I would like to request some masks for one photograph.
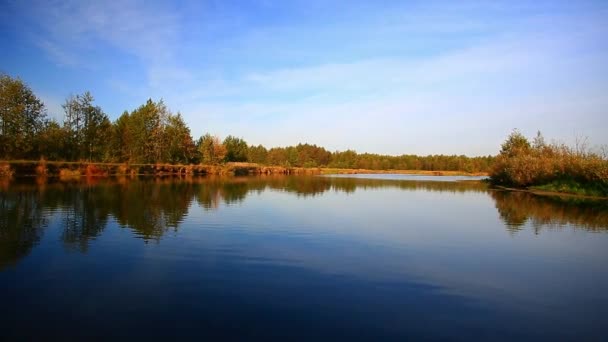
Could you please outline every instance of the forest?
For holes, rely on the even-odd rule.
[[[323,167],[347,169],[391,170],[412,170],[482,172],[490,171],[495,158],[491,156],[469,157],[462,155],[435,155],[421,156],[410,154],[395,156],[365,153],[358,153],[352,150],[342,151],[331,151],[313,144],[303,143],[293,146],[267,148],[261,145],[249,145],[243,138],[230,135],[223,139],[208,133],[196,139],[192,137],[190,129],[179,112],[173,113],[162,100],[154,101],[150,99],[140,106],[130,111],[125,110],[115,121],[111,121],[107,113],[95,103],[93,95],[88,92],[67,97],[63,105],[63,123],[49,118],[44,104],[21,79],[2,74],[0,78],[0,160],[36,160],[122,163],[219,164],[229,162],[248,162],[260,164],[294,167]]]

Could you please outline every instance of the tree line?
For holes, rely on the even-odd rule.
[[[96,105],[93,95],[88,92],[68,97],[63,104],[64,120],[59,122],[47,116],[44,104],[22,80],[5,75],[0,75],[0,159],[9,160],[21,159],[34,160],[41,158],[52,160],[104,162],[198,164],[216,164],[228,162],[248,162],[271,165],[303,167],[357,168],[361,169],[432,170],[483,172],[490,170],[494,160],[493,156],[471,157],[460,155],[433,155],[425,156],[409,155],[393,156],[367,153],[359,154],[352,150],[331,152],[323,147],[307,143],[294,146],[267,148],[261,145],[249,145],[244,139],[230,135],[223,139],[208,133],[195,140],[180,113],[172,113],[162,100],[156,101],[149,99],[146,103],[131,111],[124,111],[113,123],[102,108]]]

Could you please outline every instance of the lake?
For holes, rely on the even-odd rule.
[[[293,340],[343,339],[358,340],[605,340],[608,336],[608,201],[536,196],[528,193],[489,190],[484,183],[461,177],[431,177],[394,175],[350,176],[284,176],[178,179],[174,178],[91,180],[64,183],[29,180],[2,183],[0,189],[0,300],[2,311],[0,339],[114,339],[173,338],[177,339],[222,338]]]

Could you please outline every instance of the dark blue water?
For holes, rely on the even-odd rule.
[[[269,177],[265,178],[237,178],[129,180],[42,184],[15,182],[4,186],[0,195],[0,301],[2,308],[0,339],[101,339],[166,338],[314,339],[393,340],[416,339],[439,340],[605,340],[608,335],[608,208],[607,202],[541,197],[525,193],[488,190],[482,183],[315,177]]]

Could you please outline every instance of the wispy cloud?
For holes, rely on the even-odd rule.
[[[23,10],[37,20],[42,38],[38,39],[38,45],[54,60],[61,65],[93,67],[98,61],[94,56],[107,45],[140,60],[148,71],[151,84],[159,84],[159,75],[173,77],[187,73],[178,69],[175,53],[180,33],[179,17],[171,7],[166,5],[135,0],[102,2],[92,1],[43,1],[33,6],[22,4],[29,7]]]
[[[37,45],[52,59],[57,63],[62,66],[68,66],[73,67],[82,66],[83,64],[79,61],[78,57],[68,52],[68,50],[46,39],[38,39]]]

